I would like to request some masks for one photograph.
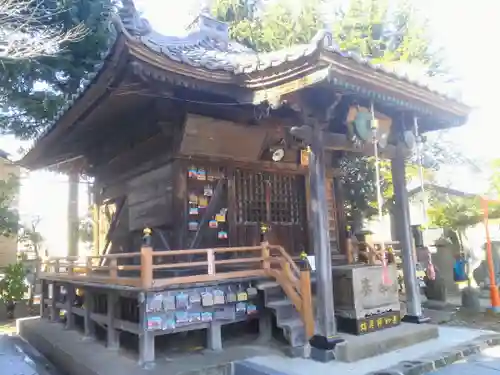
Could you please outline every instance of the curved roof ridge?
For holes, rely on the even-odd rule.
[[[400,64],[377,64],[355,52],[342,50],[336,42],[331,32],[325,29],[319,30],[309,43],[299,44],[274,51],[258,53],[227,37],[220,38],[199,28],[183,37],[168,36],[154,30],[148,21],[142,17],[136,8],[133,0],[122,0],[123,6],[120,13],[124,31],[153,51],[175,61],[199,68],[225,71],[235,74],[247,74],[261,71],[287,63],[292,63],[300,59],[323,51],[332,53],[354,62],[413,85],[430,91],[447,99],[460,102],[461,98],[455,90],[444,90],[443,85],[437,82],[432,77],[412,74]],[[197,19],[204,17],[214,23],[214,27],[224,23],[215,19],[207,14],[200,14]]]

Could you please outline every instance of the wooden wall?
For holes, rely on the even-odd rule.
[[[252,126],[195,115],[188,115],[177,142],[178,147],[173,149],[171,142],[163,149],[157,145],[154,152],[150,150],[147,158],[135,158],[141,145],[119,157],[122,167],[125,159],[130,168],[120,168],[120,173],[108,173],[110,164],[101,170],[102,174],[96,178],[101,188],[101,203],[106,201],[115,202],[125,201],[111,251],[137,251],[144,227],[153,228],[153,232],[161,233],[161,241],[153,240],[154,246],[163,249],[186,249],[192,246],[198,248],[255,245],[262,239],[260,229],[263,219],[263,184],[261,180],[264,175],[272,180],[274,202],[272,202],[274,221],[269,239],[273,243],[283,245],[291,254],[298,255],[302,250],[311,251],[306,202],[307,168],[299,165],[299,145],[287,145],[284,159],[279,162],[269,161],[265,154],[267,149],[285,136],[286,130],[281,125]],[[200,209],[200,215],[189,214],[194,206],[190,202],[190,197],[195,191],[202,195],[205,186],[210,185],[215,194],[219,179],[223,182],[222,200],[209,209],[213,211],[205,218],[205,208]],[[214,177],[205,181],[189,177],[189,171],[195,165]],[[226,221],[215,229],[208,225],[225,208],[227,213]],[[336,214],[333,193],[330,188],[330,219],[334,227]],[[257,206],[258,215],[247,220],[242,213],[242,206],[247,206],[248,201],[253,207],[244,209],[255,212]],[[197,230],[189,230],[189,223],[197,219],[202,229],[197,235]],[[237,180],[235,176],[245,171],[254,175],[246,184],[247,177]],[[337,231],[331,227],[332,241],[338,237]],[[220,230],[227,231],[227,238],[220,240]],[[289,209],[296,213],[288,218]],[[258,197],[244,197],[249,194],[257,194]],[[332,181],[333,173],[327,177]],[[291,201],[296,202],[289,207]]]
[[[141,230],[146,227],[153,227],[168,226],[173,222],[172,207],[173,181],[172,180],[172,163],[166,165],[143,174],[129,180],[126,184],[126,188],[129,222],[129,228],[131,231],[136,230]]]

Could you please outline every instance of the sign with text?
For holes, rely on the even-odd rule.
[[[363,334],[378,331],[387,328],[396,326],[400,324],[400,316],[399,312],[390,312],[379,315],[365,318],[364,318],[357,321],[357,326],[358,334]]]

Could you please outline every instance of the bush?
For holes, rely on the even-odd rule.
[[[19,301],[23,299],[25,294],[27,290],[27,286],[25,282],[25,278],[26,274],[24,267],[22,263],[17,263],[6,266],[4,278],[0,282],[0,297],[5,304]]]

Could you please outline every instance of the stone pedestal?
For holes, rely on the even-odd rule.
[[[467,310],[475,312],[479,312],[481,311],[480,300],[480,293],[479,289],[475,288],[467,287],[462,290],[461,294],[462,300],[462,307]]]
[[[446,287],[445,282],[442,278],[438,277],[434,280],[426,280],[426,284],[425,293],[427,300],[443,302],[446,302]]]
[[[400,305],[398,291],[397,269],[395,265],[387,265],[388,283],[384,285],[383,278],[383,267],[366,265],[344,265],[333,267],[333,277],[335,310],[339,331],[356,334],[362,334],[400,325]]]

